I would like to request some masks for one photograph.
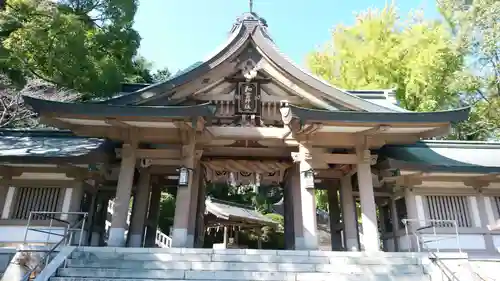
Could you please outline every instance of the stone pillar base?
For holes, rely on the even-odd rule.
[[[100,238],[101,234],[100,232],[92,232],[91,240],[90,242],[90,246],[100,246],[101,236]]]
[[[176,248],[186,247],[188,240],[187,228],[176,228],[178,229],[173,229],[172,234],[172,247],[178,247]]]
[[[346,250],[349,251],[359,251],[358,246],[358,239],[356,238],[346,238]]]
[[[295,250],[307,250],[305,243],[305,241],[304,237],[299,237],[295,236],[294,238],[295,242]]]
[[[188,234],[186,240],[186,246],[184,247],[193,248],[194,246],[194,242],[195,238],[193,234]]]
[[[142,235],[140,234],[130,234],[129,241],[129,247],[142,247]]]
[[[109,231],[109,236],[107,244],[107,246],[114,247],[124,247],[125,245],[126,240],[125,239],[125,228],[110,228]]]

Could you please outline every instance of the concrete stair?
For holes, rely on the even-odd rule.
[[[127,281],[191,280],[195,281],[222,280],[235,280],[312,281],[332,280],[349,281],[365,280],[382,281],[420,281],[429,280],[429,276],[424,271],[420,257],[410,253],[376,253],[372,254],[341,252],[303,251],[286,251],[229,249],[225,250],[170,248],[164,249],[156,248],[152,249],[134,248],[82,248],[74,252],[64,268],[60,268],[55,277],[51,277],[50,281],[110,281],[114,280]]]
[[[471,259],[469,262],[473,271],[483,280],[488,281],[500,281],[500,274],[497,272],[500,267],[500,258],[490,258],[488,259]]]

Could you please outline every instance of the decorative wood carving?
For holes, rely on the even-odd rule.
[[[248,60],[243,61],[239,66],[242,76],[247,80],[245,81],[249,81],[257,77],[259,67],[255,61],[251,59],[246,59]]]

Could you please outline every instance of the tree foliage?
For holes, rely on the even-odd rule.
[[[500,15],[500,0],[474,0],[469,4],[456,0],[440,0],[439,5],[440,11],[452,29],[455,39],[462,51],[467,56],[466,63],[467,67],[458,83],[459,89],[466,94],[461,97],[469,104],[474,105],[469,122],[463,123],[457,128],[456,137],[460,139],[477,139],[498,138],[500,125]]]
[[[114,93],[129,74],[135,71],[133,60],[139,46],[140,38],[137,32],[132,28],[133,20],[137,7],[137,0],[61,0],[57,1],[43,0],[7,0],[5,9],[0,13],[0,32],[2,47],[0,66],[2,71],[7,74],[16,82],[23,83],[23,78],[32,76],[51,82],[55,85],[82,93],[85,99]]]
[[[402,106],[410,110],[423,111],[436,110],[447,106],[456,99],[456,92],[448,86],[454,81],[462,67],[463,57],[454,45],[451,35],[443,24],[436,21],[425,21],[417,14],[410,14],[407,21],[400,21],[394,6],[388,6],[382,10],[369,10],[358,15],[353,26],[337,26],[332,35],[332,41],[321,50],[313,52],[309,57],[309,66],[313,72],[337,86],[348,89],[384,89],[395,88],[397,96]]]
[[[465,6],[461,0],[441,0],[439,5],[446,21],[424,20],[422,13],[416,12],[411,13],[404,19],[399,18],[394,6],[390,5],[381,10],[371,10],[358,14],[355,24],[351,26],[337,26],[332,35],[332,40],[325,47],[310,54],[308,62],[311,71],[337,86],[348,89],[381,89],[394,88],[401,106],[411,111],[429,111],[442,110],[469,105],[473,106],[470,120],[457,126],[452,137],[458,139],[488,139],[498,135],[499,122],[500,58],[500,25],[498,18],[500,11],[500,2],[495,0],[475,0],[471,6]]]
[[[152,78],[153,82],[163,82],[171,78],[171,73],[169,69],[165,67],[157,70],[152,74]]]
[[[170,76],[167,68],[152,73],[152,63],[136,53],[141,39],[132,26],[137,7],[137,0],[6,0],[0,12],[0,107],[2,113],[0,120],[0,127],[31,127],[40,125],[35,115],[23,105],[22,95],[34,96],[44,99],[63,101],[88,100],[116,94],[120,89],[121,82],[138,83],[153,83]]]

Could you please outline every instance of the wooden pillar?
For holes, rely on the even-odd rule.
[[[84,194],[83,182],[75,182],[72,186],[72,193],[69,199],[69,205],[68,212],[81,212],[81,206]],[[71,243],[74,245],[79,245],[80,241],[80,235],[82,235],[81,240],[81,244],[85,243],[85,237],[86,233],[85,230],[82,232],[76,230],[73,236]],[[85,218],[82,215],[71,214],[67,216],[68,221],[73,224],[80,220]],[[80,225],[75,228],[80,229],[90,222],[87,217],[84,225]]]
[[[87,220],[85,226],[85,240],[84,244],[87,245],[92,245],[91,240],[93,235],[93,231],[96,227],[95,212],[96,214],[95,205],[96,204],[92,205],[93,201],[95,201],[95,197],[93,193],[84,191],[83,196],[84,200],[82,200],[81,209],[81,211],[86,212],[88,213]]]
[[[195,236],[194,247],[199,248],[203,248],[205,232],[206,228],[205,227],[205,223],[204,219],[205,215],[205,211],[206,189],[206,184],[204,176],[204,166],[200,165],[199,183],[199,187],[197,205],[197,211],[195,216],[196,218]]]
[[[346,176],[341,179],[341,192],[342,218],[344,226],[344,244],[347,251],[359,251],[358,234],[357,221],[356,206],[355,201],[353,195],[351,176]]]
[[[338,251],[342,250],[342,239],[340,231],[338,227],[340,224],[340,211],[338,195],[338,189],[332,184],[336,183],[332,181],[328,181],[329,186],[327,192],[328,192],[329,214],[330,227],[331,241],[331,249],[334,251]]]
[[[393,237],[394,249],[397,253],[399,250],[399,236],[398,238],[399,223],[396,205],[395,197],[393,196],[392,195],[390,202],[391,213],[392,229]]]
[[[140,174],[139,181],[136,189],[135,198],[133,206],[129,229],[129,240],[128,238],[129,247],[141,247],[143,242],[143,238],[146,218],[147,215],[151,183],[151,176],[148,169],[141,169]]]
[[[94,199],[92,204],[97,207],[98,204],[99,206],[98,212],[94,216],[96,224],[96,228],[92,231],[92,244],[90,245],[100,246],[105,244],[106,228],[106,222],[108,219],[109,212],[108,214],[109,200],[110,202],[111,198],[108,194],[104,193],[99,193],[93,196]]]
[[[224,226],[223,231],[223,243],[224,249],[227,249],[229,237],[228,230],[228,226]]]
[[[304,241],[302,219],[302,209],[300,179],[300,172],[298,163],[296,163],[288,169],[291,174],[290,177],[289,189],[291,194],[292,208],[293,231],[294,239],[294,250],[304,249]]]
[[[5,202],[7,195],[7,194],[9,187],[6,185],[1,185],[0,183],[0,216],[2,215],[3,211],[3,207],[6,202]]]
[[[174,222],[172,234],[172,247],[193,247],[193,245],[188,243],[188,230],[191,211],[191,200],[192,190],[194,187],[195,151],[195,138],[193,137],[188,145],[183,145],[182,150],[183,165],[189,169],[190,168],[188,184],[187,186],[178,187],[176,199],[176,208],[174,216]]]
[[[416,251],[417,251],[419,246],[419,242],[417,238],[413,234],[419,227],[425,225],[425,221],[421,221],[418,215],[417,204],[415,195],[411,187],[406,187],[404,190],[405,201],[407,213],[407,219],[408,219],[406,227],[408,231],[408,236],[406,240],[407,246],[406,244],[406,249],[410,249]]]
[[[293,207],[294,209],[292,198],[293,194],[292,190],[292,184],[291,180],[292,176],[292,172],[289,168],[286,173],[284,178],[284,182],[281,184],[283,189],[283,205],[284,227],[285,245],[285,249],[290,250],[294,249],[295,238],[294,233],[294,212]]]
[[[302,245],[299,245],[296,235],[296,249],[310,250],[314,250],[318,249],[317,225],[316,208],[314,184],[314,175],[311,163],[312,159],[310,153],[310,147],[306,144],[299,144],[299,152],[294,157],[298,164],[298,183],[294,181],[293,189],[300,194],[300,212],[301,222],[300,226],[303,238]],[[296,202],[294,199],[294,206]]]
[[[380,244],[378,227],[377,222],[377,217],[371,169],[371,160],[370,151],[367,149],[358,149],[357,152],[358,156],[357,173],[360,198],[363,236],[363,242],[364,250],[370,252],[380,251]]]
[[[256,231],[257,231],[257,249],[262,249],[262,241],[261,237],[262,235],[262,231],[260,227],[258,227]]]
[[[478,207],[478,216],[479,214],[478,222],[475,224],[482,228],[487,228],[489,224],[490,226],[488,212],[485,201],[490,199],[484,195],[482,190],[482,186],[473,186],[477,192],[476,197],[475,195],[476,204]],[[487,231],[484,236],[486,251],[492,254],[497,252],[494,242],[493,236],[492,236],[490,231]]]
[[[239,244],[239,233],[238,229],[234,230],[233,231],[234,239],[234,243],[237,247]]]
[[[16,192],[16,187],[10,186],[7,190],[4,203],[2,212],[1,217],[1,219],[9,219],[14,205],[14,196]]]
[[[156,242],[155,240],[156,238],[157,227],[158,223],[158,219],[160,211],[161,191],[161,187],[153,184],[151,191],[148,214],[147,221],[147,227],[145,243],[145,247],[154,247]]]
[[[113,214],[111,223],[111,227],[109,231],[108,246],[119,247],[125,246],[125,233],[127,226],[127,219],[132,188],[135,170],[136,160],[136,145],[127,144],[123,144],[122,151],[122,157],[119,177],[118,180],[116,195],[113,207]]]
[[[198,218],[198,214],[199,202],[198,198],[204,197],[204,193],[201,197],[200,191],[203,174],[202,166],[198,158],[201,157],[202,151],[195,152],[196,162],[194,171],[193,182],[191,188],[190,200],[189,209],[189,222],[187,232],[188,233],[187,238],[187,242],[186,246],[191,247],[195,247],[195,241],[196,229]]]

